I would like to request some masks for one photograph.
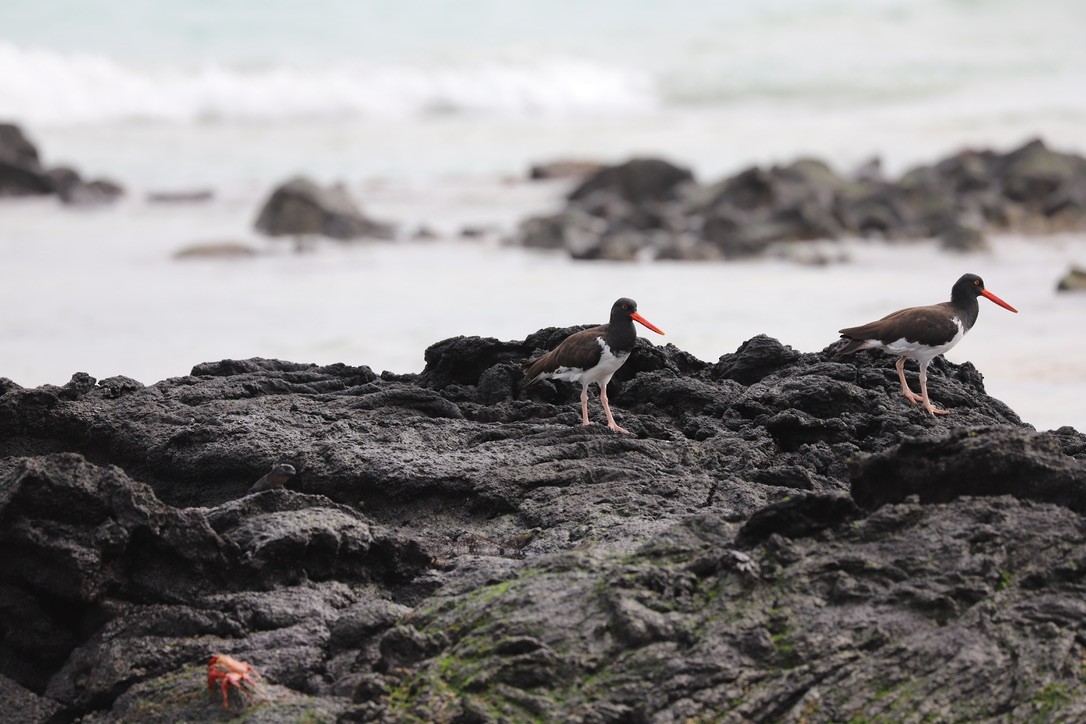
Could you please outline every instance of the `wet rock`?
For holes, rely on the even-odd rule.
[[[1086,290],[1086,271],[1077,267],[1072,267],[1063,278],[1061,278],[1057,285],[1057,291],[1082,291]]]
[[[21,686],[8,677],[0,675],[0,708],[6,713],[6,717],[13,722],[48,722],[61,708],[60,704],[45,697],[39,696],[33,692]]]
[[[333,578],[344,580],[357,580],[366,576],[367,558],[373,539],[369,526],[355,512],[332,506],[313,506],[307,501],[295,501],[287,491],[271,491],[256,501],[251,497],[218,507],[208,518],[208,522],[222,537],[243,551],[241,564],[267,584],[279,581],[286,583]]]
[[[572,159],[566,159],[534,164],[531,167],[528,175],[531,180],[580,179],[599,171],[604,165],[595,161]]]
[[[255,223],[256,230],[270,236],[285,236],[318,235],[344,240],[364,238],[393,239],[396,231],[392,225],[372,220],[363,214],[342,185],[324,187],[306,178],[299,177],[290,180],[276,188],[262,208]]]
[[[63,203],[70,205],[94,205],[114,202],[124,194],[123,186],[113,181],[101,179],[89,181],[83,179],[77,171],[68,167],[45,168],[40,160],[38,150],[27,138],[20,127],[12,124],[0,124],[0,196],[15,196],[57,194]]]
[[[377,633],[388,629],[400,619],[411,611],[410,608],[391,601],[374,597],[368,597],[340,612],[331,631],[331,640],[333,645],[344,650],[359,649],[373,638]]]
[[[418,380],[419,385],[439,390],[454,384],[477,386],[484,372],[500,364],[522,362],[533,350],[527,345],[515,345],[492,338],[470,337],[456,337],[431,345],[424,353],[425,367]]]
[[[117,468],[97,468],[75,453],[24,460],[4,477],[0,491],[0,520],[4,521],[0,541],[6,552],[0,565],[0,585],[9,591],[6,621],[12,632],[36,631],[37,642],[9,638],[5,647],[23,662],[10,674],[25,686],[40,687],[45,671],[63,661],[78,636],[80,618],[91,615],[100,602],[115,595],[173,600],[221,586],[228,551],[200,515],[176,510],[159,502],[148,487],[133,483]]]
[[[496,228],[485,225],[466,225],[460,228],[459,235],[461,239],[479,239],[496,234]]]
[[[651,201],[664,201],[676,198],[681,186],[693,181],[693,175],[689,170],[660,159],[634,159],[625,163],[601,168],[570,193],[569,198],[571,202],[578,202],[601,190],[613,193],[623,200],[635,204]]]
[[[580,426],[579,386],[555,381],[523,389],[520,365],[581,327],[544,328],[518,341],[459,336],[430,346],[422,374],[375,374],[367,367],[249,359],[197,363],[189,375],[147,385],[120,376],[100,381],[79,372],[65,385],[27,389],[0,379],[0,692],[68,721],[200,721],[239,715],[246,703],[234,695],[229,712],[206,692],[207,658],[217,652],[248,661],[265,676],[270,699],[244,711],[263,720],[601,720],[621,716],[643,721],[806,716],[811,722],[886,717],[917,707],[934,719],[1033,716],[1042,700],[1071,721],[1082,714],[1083,573],[1086,569],[1082,485],[1086,437],[1071,428],[1038,434],[986,391],[975,367],[933,360],[928,384],[954,415],[933,418],[901,400],[892,357],[863,353],[842,360],[831,347],[806,354],[761,334],[712,364],[642,337],[608,391],[616,416],[632,435],[607,431],[594,397],[589,428]],[[288,487],[247,494],[254,481],[285,459],[299,471]]]
[[[1009,154],[1002,162],[1001,180],[1004,194],[1007,198],[1044,212],[1060,189],[1086,175],[1086,160],[1076,156],[1052,151],[1038,138]]]
[[[0,196],[18,196],[47,195],[53,193],[55,189],[52,180],[45,174],[29,170],[19,165],[10,163],[0,158]]]
[[[760,380],[777,369],[797,361],[800,357],[800,353],[790,347],[783,345],[775,339],[764,335],[759,335],[742,344],[735,353],[722,356],[712,369],[711,374],[714,379],[730,379],[749,385]]]
[[[1062,716],[1077,717],[1084,711],[1077,674],[1083,604],[1076,592],[1079,579],[1032,578],[1067,554],[1078,561],[1086,550],[1077,515],[1063,508],[990,498],[919,509],[892,528],[846,519],[827,528],[830,535],[785,542],[772,538],[751,550],[770,576],[760,581],[721,567],[690,578],[680,563],[717,546],[723,522],[703,520],[671,530],[643,549],[605,560],[584,553],[523,572],[475,600],[450,590],[412,623],[419,634],[450,632],[441,652],[416,664],[412,676],[389,690],[419,719],[438,717],[444,707],[479,707],[511,721],[524,717],[561,718],[571,711],[633,711],[640,720],[677,720],[713,716],[774,720],[783,717],[809,692],[817,689],[819,705],[805,713],[808,721],[841,721],[859,717],[895,716],[905,707],[936,719],[973,718],[1002,710],[1030,712],[1045,690],[1076,693],[1047,699]],[[503,642],[527,639],[563,653],[564,667],[542,678],[472,689],[469,683],[491,675]],[[431,693],[449,689],[462,693],[448,701]]]
[[[607,229],[606,222],[576,208],[570,208],[556,215],[527,218],[520,223],[517,234],[520,244],[528,248],[551,249],[568,249],[573,253],[592,245],[597,237]]]
[[[579,247],[569,251],[573,259],[590,260],[622,261],[627,262],[636,260],[643,250],[649,249],[656,245],[655,235],[645,235],[630,231],[623,231],[604,235],[591,240]]]
[[[926,503],[946,502],[961,496],[1013,495],[1030,500],[1058,503],[1086,515],[1086,462],[1067,457],[1054,436],[1024,430],[1001,428],[967,428],[934,438],[919,437],[855,462],[851,472],[853,497],[859,504],[869,508],[890,502],[899,502],[909,495],[917,495]]]
[[[981,231],[974,227],[954,222],[942,231],[939,237],[939,244],[941,249],[962,253],[967,253],[988,251],[990,248]]]
[[[440,644],[439,637],[429,637],[422,634],[411,625],[402,625],[391,629],[380,640],[381,659],[378,665],[378,670],[385,671],[404,668],[424,659],[440,650]]]
[[[38,149],[25,135],[19,126],[9,123],[0,123],[0,160],[32,170],[40,170],[41,166]]]
[[[250,258],[258,255],[258,251],[253,247],[245,243],[225,241],[227,242],[213,242],[189,245],[173,253],[173,258],[180,260],[195,259],[233,259]]]
[[[116,182],[106,179],[84,180],[77,174],[67,169],[62,174],[58,175],[55,169],[49,173],[55,184],[55,189],[61,201],[66,205],[83,206],[91,206],[108,204],[116,201],[124,195],[124,188]]]
[[[803,158],[786,165],[751,167],[709,185],[699,185],[685,171],[659,160],[638,160],[601,169],[570,194],[567,208],[553,215],[524,221],[513,242],[538,248],[565,249],[573,258],[625,260],[643,257],[694,260],[761,256],[778,244],[856,236],[894,240],[939,238],[944,248],[960,251],[983,250],[985,232],[1049,233],[1086,230],[1086,158],[1050,150],[1039,140],[1007,153],[967,149],[931,164],[910,169],[898,179],[887,179],[877,167],[844,179],[819,159]]]
[[[0,123],[0,196],[42,195],[52,193],[55,188],[42,167],[37,149],[24,134],[19,126],[8,123]]]
[[[198,189],[153,191],[147,192],[146,199],[148,203],[157,204],[192,204],[208,202],[214,200],[215,194],[212,189]]]
[[[799,495],[782,501],[757,511],[741,528],[736,539],[737,545],[746,546],[763,541],[771,535],[779,535],[790,538],[806,537],[825,529],[835,527],[859,516],[859,510],[850,497],[839,495]]]

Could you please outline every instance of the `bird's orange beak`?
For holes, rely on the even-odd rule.
[[[982,290],[980,294],[997,304],[1012,312],[1017,313],[1017,309],[1002,300],[994,294],[986,290]]]
[[[666,334],[639,314],[640,313],[634,312],[630,315],[633,320],[638,322],[647,328],[661,335]]]

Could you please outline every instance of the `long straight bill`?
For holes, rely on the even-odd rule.
[[[639,314],[640,313],[634,312],[630,315],[633,320],[638,322],[647,328],[661,335],[666,334]]]
[[[988,299],[1010,311],[1016,313],[1019,311],[1002,300],[994,294],[986,290],[982,290],[981,294]]]

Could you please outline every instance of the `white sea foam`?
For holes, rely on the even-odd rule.
[[[285,120],[335,118],[391,118],[459,112],[504,116],[554,116],[633,111],[652,108],[656,102],[650,78],[639,72],[586,60],[562,57],[539,60],[489,60],[454,64],[360,62],[311,68],[280,66],[245,70],[211,62],[189,69],[174,67],[134,67],[103,56],[28,49],[0,41],[0,116],[31,124],[71,124],[128,121]]]

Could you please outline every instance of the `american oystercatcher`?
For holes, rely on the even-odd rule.
[[[985,289],[983,280],[975,274],[964,274],[953,286],[950,301],[929,306],[913,307],[894,312],[877,321],[859,326],[840,330],[843,339],[848,340],[837,352],[842,355],[865,349],[878,349],[899,356],[896,366],[902,389],[902,395],[912,403],[921,402],[925,410],[932,415],[949,414],[948,410],[937,408],[931,403],[927,389],[927,368],[933,358],[953,348],[973,326],[979,314],[978,296],[983,296],[1016,314],[1016,309]],[[909,357],[919,363],[921,395],[914,394],[908,386],[904,372],[904,364]]]
[[[628,430],[621,427],[614,420],[607,398],[607,385],[615,372],[625,363],[634,347],[636,339],[634,320],[660,335],[665,333],[637,313],[637,302],[627,298],[620,298],[612,306],[609,323],[584,330],[570,335],[551,351],[525,364],[524,371],[527,386],[544,379],[555,379],[580,383],[582,387],[581,401],[582,425],[591,425],[588,415],[588,385],[598,382],[602,404],[610,430],[628,434]]]

